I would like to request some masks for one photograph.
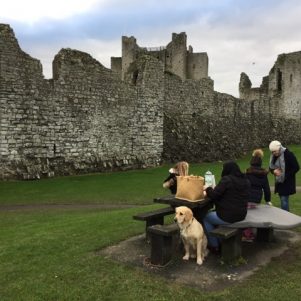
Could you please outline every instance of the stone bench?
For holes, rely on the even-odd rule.
[[[159,224],[148,227],[147,231],[150,238],[151,246],[151,253],[150,260],[152,264],[157,265],[163,266],[167,264],[171,259],[177,248],[179,241],[179,226],[175,223],[174,224],[162,225]]]
[[[229,228],[221,226],[219,226],[211,231],[210,234],[220,239],[221,245],[221,256],[222,260],[226,262],[230,262],[235,260],[239,258],[241,255],[241,243],[242,231],[239,229]]]
[[[173,208],[169,206],[169,207],[162,208],[152,211],[140,213],[133,216],[133,219],[143,221],[147,222],[146,223],[146,225],[145,230],[147,239],[149,240],[148,233],[147,231],[148,227],[159,224],[162,225],[164,224],[164,217],[167,215],[174,214],[175,211],[174,208]]]

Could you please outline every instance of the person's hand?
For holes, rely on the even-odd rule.
[[[273,206],[272,202],[266,202],[267,205],[272,206]]]
[[[281,169],[278,168],[274,170],[274,175],[276,176],[280,176],[282,172]]]
[[[163,188],[169,188],[170,186],[170,185],[169,181],[163,183]]]
[[[206,197],[207,195],[207,193],[204,189],[203,194],[203,196]]]
[[[170,168],[169,171],[170,174],[175,174],[176,172],[177,171],[173,168]]]

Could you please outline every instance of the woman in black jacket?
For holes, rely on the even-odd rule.
[[[281,208],[289,212],[289,195],[296,194],[296,173],[300,170],[299,164],[294,154],[287,149],[288,148],[283,147],[279,141],[272,141],[269,146],[271,152],[270,163],[269,167],[271,172],[275,177],[275,193],[279,194],[281,204]]]
[[[224,163],[220,181],[214,189],[211,187],[206,188],[206,195],[215,203],[215,210],[208,213],[204,219],[204,226],[207,234],[209,245],[209,249],[214,252],[218,252],[219,244],[218,239],[210,235],[210,231],[214,229],[217,225],[221,225],[240,221],[244,219],[247,213],[247,204],[249,199],[250,189],[250,182],[242,172],[237,164],[233,160],[228,162]]]

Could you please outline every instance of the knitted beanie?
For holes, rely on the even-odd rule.
[[[280,142],[275,140],[276,141],[273,141],[269,144],[269,148],[271,152],[275,151],[279,151],[280,147],[281,147],[281,143]]]
[[[263,152],[261,149],[255,149],[252,154],[252,157],[250,161],[250,165],[252,166],[261,167],[262,164]]]

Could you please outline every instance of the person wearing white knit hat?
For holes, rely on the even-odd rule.
[[[275,140],[269,144],[269,148],[271,152],[269,167],[270,171],[275,177],[275,193],[279,194],[281,204],[281,208],[289,212],[289,195],[296,194],[296,174],[300,168],[297,159],[293,153],[286,148],[285,149],[279,141]]]
[[[269,146],[269,148],[271,152],[276,151],[278,151],[280,149],[281,145],[281,143],[279,141],[275,140],[271,142]]]

